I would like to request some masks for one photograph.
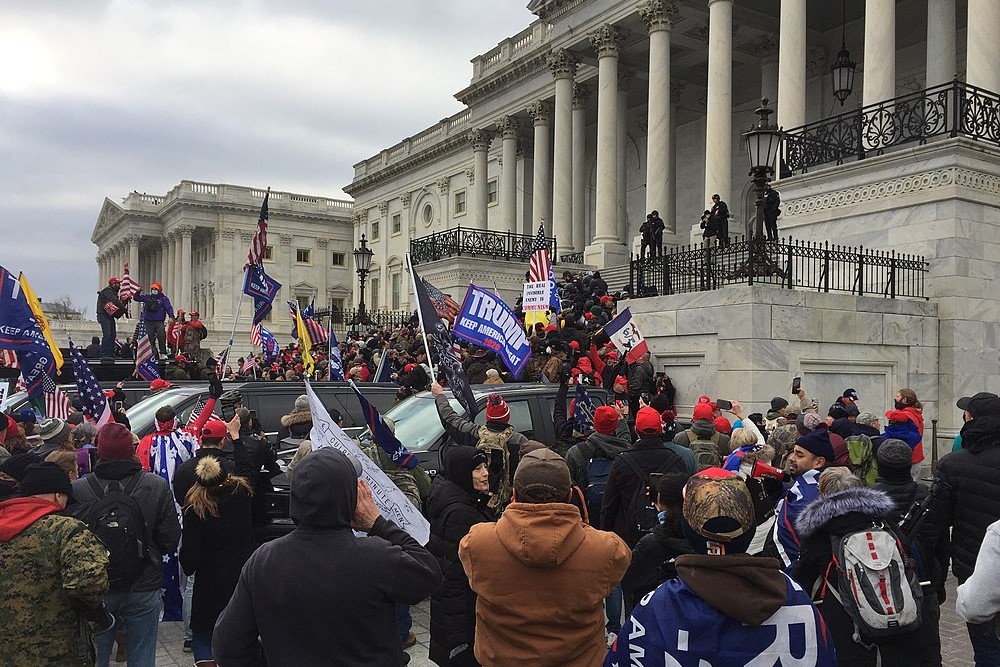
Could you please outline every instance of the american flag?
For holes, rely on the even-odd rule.
[[[18,362],[16,353],[14,350],[6,349],[2,349],[0,352],[0,365],[9,368],[18,368],[20,367]]]
[[[227,347],[226,349],[214,358],[216,362],[216,372],[219,377],[223,377],[225,369],[228,359],[229,348]]]
[[[573,413],[574,425],[574,430],[582,434],[588,433],[593,430],[593,418],[595,407],[583,383],[576,384],[576,396],[574,402],[574,409]]]
[[[548,250],[548,241],[545,235],[544,224],[540,224],[539,228],[533,243],[529,264],[528,282],[548,282],[550,290],[550,306],[554,312],[558,313],[562,309],[558,293],[558,289],[553,272]]]
[[[49,376],[45,374],[42,379],[43,385],[43,391],[45,402],[45,413],[46,417],[51,418],[67,419],[71,410],[71,403],[69,399],[61,390]]]
[[[139,290],[139,286],[131,277],[129,263],[125,263],[124,266],[123,276],[121,280],[119,291],[119,298],[126,306],[126,316],[131,317],[130,307],[130,303],[133,297]]]
[[[311,303],[308,307],[302,309],[301,313],[303,324],[313,345],[324,343],[329,341],[329,335],[326,329],[309,314],[314,312],[314,307]],[[291,319],[295,323],[295,315],[298,308],[294,301],[286,301],[289,308]],[[297,338],[297,330],[292,336]]]
[[[448,320],[452,325],[461,309],[461,305],[456,302],[451,296],[446,294],[425,279],[422,279],[424,286],[439,317]]]
[[[268,211],[268,203],[270,188],[267,188],[261,208],[258,223],[258,228],[253,237],[248,255],[248,266],[262,264],[267,243]]]
[[[245,375],[256,367],[256,360],[252,355],[248,355],[244,363],[241,368],[241,373]]]
[[[280,352],[280,347],[271,332],[260,324],[256,324],[251,327],[250,334],[250,344],[261,347],[266,359],[270,359],[277,356]]]
[[[78,350],[70,339],[69,344],[71,352],[73,368],[83,412],[92,420],[96,422],[98,429],[112,420],[112,412],[106,396],[101,389],[90,367],[84,359],[79,349]]]
[[[151,381],[160,377],[159,371],[156,360],[153,354],[151,345],[144,319],[140,318],[136,330],[136,365],[135,372],[139,374],[144,380]]]
[[[193,429],[202,411],[206,405],[206,401],[204,397],[200,398],[195,407],[192,411],[186,423],[186,429]],[[206,423],[213,421],[223,421],[218,416],[213,413],[208,419]]]

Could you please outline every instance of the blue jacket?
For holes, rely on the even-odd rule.
[[[834,644],[807,593],[789,577],[775,570],[778,564],[775,560],[740,556],[708,556],[695,558],[719,560],[719,568],[738,565],[731,579],[736,589],[727,594],[718,592],[727,581],[725,572],[698,566],[688,567],[699,574],[693,580],[715,589],[713,604],[730,608],[731,616],[705,601],[683,580],[684,560],[692,556],[680,556],[678,560],[679,577],[665,582],[638,603],[606,657],[603,667],[701,667],[743,667],[747,665],[793,664],[814,667],[837,667]],[[749,592],[766,580],[769,601],[763,602]],[[751,570],[755,571],[741,584],[738,578]],[[784,585],[784,601],[781,595],[782,581]]]
[[[890,422],[886,425],[882,434],[883,443],[885,439],[897,439],[902,440],[913,449],[921,440],[921,436],[918,427],[910,419],[903,422]]]
[[[135,294],[133,298],[136,302],[144,303],[143,318],[148,321],[164,321],[167,316],[174,318],[174,311],[168,297],[162,293],[158,295],[146,294]]]
[[[805,507],[819,496],[818,481],[821,470],[809,470],[796,478],[796,480],[776,507],[776,518],[773,531],[773,538],[786,572],[791,571],[791,567],[798,559],[800,548],[800,539],[794,524],[798,515]]]

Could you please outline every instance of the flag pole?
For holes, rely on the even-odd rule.
[[[244,299],[242,290],[241,289],[236,312],[230,336],[223,359],[228,361],[229,354],[234,344],[234,338]],[[243,282],[240,284],[245,284],[247,272],[250,266],[244,267],[243,276]]]
[[[421,334],[427,358],[427,363],[433,374],[432,381],[435,381],[437,373],[433,365],[429,345],[427,339],[427,332],[419,302],[419,295],[417,288],[415,272],[413,270],[409,251],[405,255],[408,270],[410,274],[416,302],[416,310],[421,329]]]

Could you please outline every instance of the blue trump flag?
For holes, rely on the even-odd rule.
[[[266,274],[262,266],[253,265],[247,267],[244,273],[244,281],[242,291],[253,298],[255,311],[253,320],[253,324],[260,324],[271,310],[273,301],[282,285]]]
[[[397,466],[408,469],[414,469],[419,463],[418,458],[400,442],[389,428],[376,408],[370,404],[351,379],[350,384],[358,398],[364,418],[373,439],[386,453]]]
[[[455,321],[452,332],[457,337],[496,353],[515,377],[519,376],[531,355],[531,349],[524,328],[512,310],[496,295],[480,287],[470,284],[460,312]]]
[[[52,377],[56,371],[56,362],[42,329],[35,317],[19,279],[0,265],[0,348],[15,350],[24,380],[30,399],[42,397],[44,376]]]
[[[343,365],[339,345],[332,327],[332,318],[328,328],[329,338],[329,359],[330,381],[344,381]]]

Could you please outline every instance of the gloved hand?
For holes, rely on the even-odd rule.
[[[218,399],[222,396],[223,390],[222,382],[217,373],[211,372],[209,376],[209,398]]]

